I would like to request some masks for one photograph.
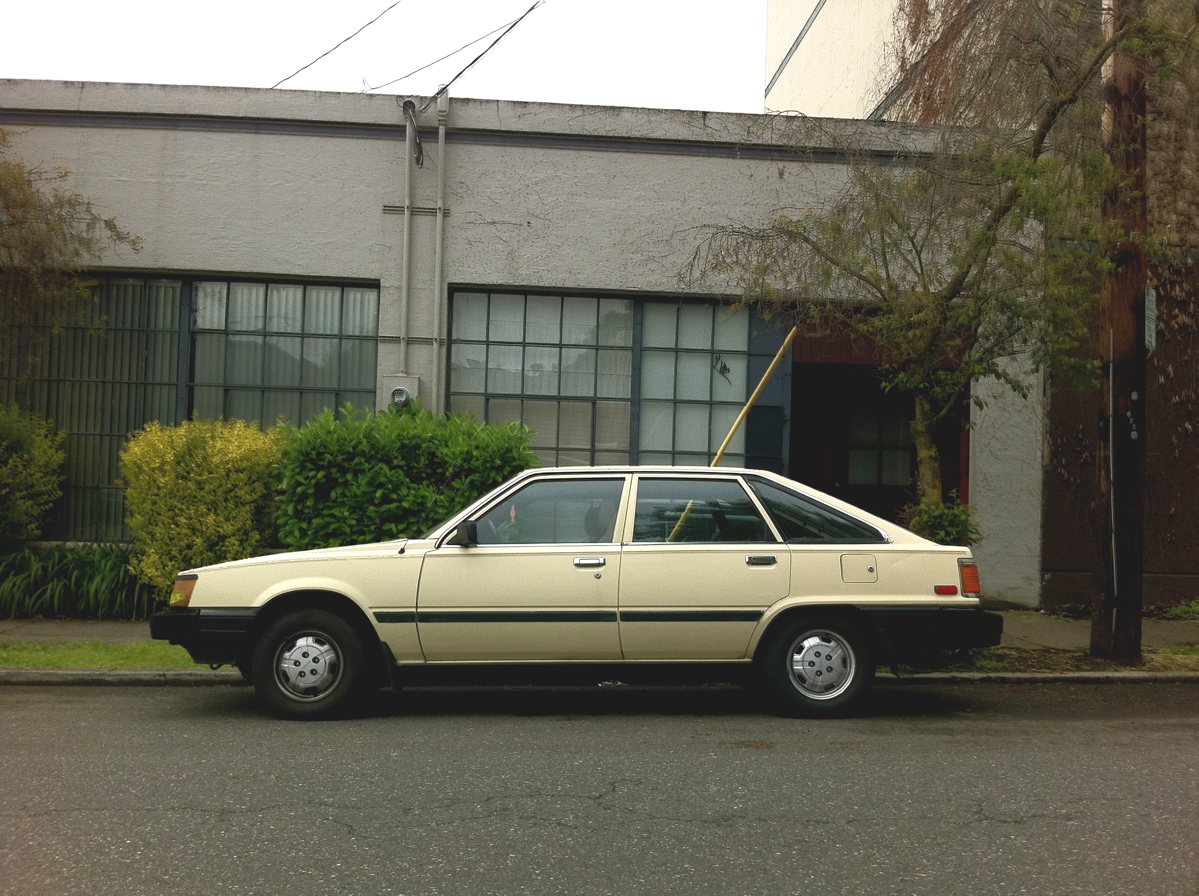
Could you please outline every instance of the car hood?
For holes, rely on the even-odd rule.
[[[290,552],[286,551],[184,570],[179,575],[198,574],[208,572],[244,569],[258,566],[300,562],[307,560],[333,561],[385,554],[407,553],[417,550],[422,552],[432,548],[435,543],[428,539],[398,539],[392,541]]]

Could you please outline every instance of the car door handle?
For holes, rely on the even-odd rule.
[[[777,558],[772,555],[747,555],[745,559],[746,564],[750,566],[771,566],[777,564]]]
[[[576,557],[574,560],[574,565],[579,568],[596,568],[606,566],[606,558],[588,557]]]

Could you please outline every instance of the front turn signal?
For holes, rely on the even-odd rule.
[[[981,592],[980,578],[978,569],[974,561],[969,558],[959,558],[959,565],[962,587],[962,595],[967,596],[978,596]]]
[[[182,575],[177,578],[174,584],[169,600],[169,607],[188,607],[198,576],[194,574]]]

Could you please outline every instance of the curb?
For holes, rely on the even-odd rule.
[[[174,686],[179,687],[248,685],[238,671],[162,669],[94,669],[0,668],[0,686],[9,685],[127,686],[132,687]]]
[[[236,670],[95,669],[0,668],[0,685],[57,686],[192,687],[207,686],[250,686]],[[876,675],[875,684],[948,683],[1038,684],[1171,683],[1199,684],[1199,672],[1087,672],[1065,673],[987,673],[942,672],[913,674],[896,677],[889,674]]]

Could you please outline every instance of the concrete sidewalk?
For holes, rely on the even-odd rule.
[[[149,625],[145,622],[74,620],[8,619],[0,621],[0,641],[27,641],[41,643],[76,641],[96,641],[115,644],[150,640]],[[1067,650],[1081,650],[1089,644],[1090,620],[1075,620],[1049,616],[1031,611],[999,611],[1004,618],[1002,646],[1027,649],[1049,648]],[[1142,645],[1151,648],[1199,644],[1199,620],[1176,620],[1144,619]]]

